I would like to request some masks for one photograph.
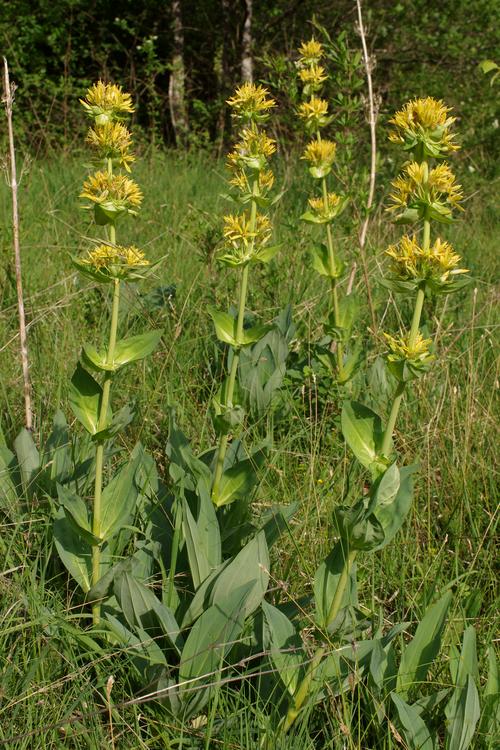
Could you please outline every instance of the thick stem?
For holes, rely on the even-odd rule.
[[[419,332],[421,315],[425,296],[425,287],[419,287],[417,294],[413,316],[409,336],[408,345],[410,349],[415,345],[416,339]]]
[[[14,255],[19,325],[20,349],[24,388],[25,420],[26,430],[32,430],[33,417],[31,399],[31,387],[29,375],[29,360],[22,279],[20,242],[19,233],[18,188],[12,114],[15,85],[10,83],[7,59],[4,57],[4,101],[6,112],[8,132],[10,172],[10,185],[12,197],[12,222]]]
[[[94,497],[92,527],[92,534],[100,539],[101,533],[101,507],[103,476],[104,450],[104,440],[99,440],[96,448]],[[120,293],[120,281],[115,278],[109,340],[106,358],[106,363],[110,365],[113,361],[117,334]],[[106,428],[111,384],[113,376],[113,372],[106,372],[103,385],[103,389],[98,424],[98,432]],[[92,546],[92,586],[96,585],[100,579],[100,565],[101,549],[99,544]],[[95,602],[92,608],[94,625],[98,625],[100,620],[100,602]]]
[[[405,383],[400,382],[396,389],[387,425],[384,434],[382,446],[382,455],[389,455],[391,442],[401,403],[405,389]],[[408,342],[408,345],[410,349],[414,346],[419,330],[422,310],[425,297],[425,287],[419,287],[417,293]],[[426,225],[429,226],[429,222],[424,223],[424,236],[426,232]],[[429,229],[427,229],[427,244],[429,240]]]
[[[331,292],[335,326],[338,327],[340,322],[340,311],[337,284],[337,279],[331,276]],[[330,225],[326,224],[327,240],[327,244],[330,270],[331,274],[335,273],[336,265],[333,237]],[[343,380],[343,348],[342,343],[338,340],[336,350],[337,364],[339,379]],[[326,212],[328,209],[328,194],[326,178],[322,177],[322,184],[323,204]]]
[[[382,454],[386,456],[389,455],[391,442],[400,407],[405,389],[405,383],[400,382],[397,386],[394,397],[387,425],[384,434],[382,446]]]
[[[320,664],[326,652],[325,647],[320,647],[316,652],[305,676],[298,688],[292,705],[283,719],[280,729],[282,733],[286,733],[290,728],[296,719],[304,703],[308,697],[311,683]],[[334,597],[329,610],[326,623],[327,628],[332,624],[339,613],[341,606],[343,596],[348,582],[351,569],[357,554],[356,550],[352,550],[344,560],[344,564]]]
[[[243,266],[240,284],[239,303],[237,322],[236,335],[238,346],[233,351],[233,355],[225,401],[225,406],[232,407],[238,366],[239,362],[239,354],[240,342],[242,338],[243,330],[245,308],[248,289],[249,265],[247,264]],[[227,449],[228,443],[228,433],[221,435],[218,448],[212,490],[212,499],[214,503],[217,503]],[[257,213],[257,202],[252,199],[250,219],[250,231],[255,232]],[[259,181],[255,180],[253,186],[253,194],[257,194]]]

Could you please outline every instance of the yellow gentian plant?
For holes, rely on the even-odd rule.
[[[426,294],[448,294],[464,286],[467,269],[461,267],[460,257],[446,240],[436,237],[431,243],[431,221],[448,224],[462,197],[461,190],[448,164],[430,165],[429,158],[440,159],[457,149],[451,128],[454,120],[442,102],[429,98],[411,101],[390,121],[394,128],[389,137],[411,153],[411,160],[393,183],[392,204],[389,209],[399,222],[414,222],[419,224],[414,234],[405,236],[386,251],[390,264],[389,274],[383,283],[395,292],[415,296],[414,311],[409,329],[397,335],[385,334],[387,368],[398,381],[386,425],[375,412],[357,401],[345,401],[342,411],[342,432],[357,461],[371,473],[371,486],[353,506],[336,506],[333,517],[338,540],[316,572],[314,584],[317,626],[323,637],[340,632],[357,600],[355,560],[360,552],[374,552],[383,548],[393,539],[409,512],[413,496],[412,478],[417,466],[399,467],[393,445],[393,434],[401,402],[408,382],[428,371],[435,358],[431,338],[419,329]],[[294,670],[289,686],[289,704],[278,726],[279,733],[288,731],[299,715],[303,707],[320,689],[324,673],[347,676],[346,665],[356,657],[346,645],[344,662],[322,645],[314,653],[306,670]],[[411,680],[403,658],[397,676],[397,687],[400,692],[394,703],[399,707]],[[436,606],[443,618],[451,598],[447,593]]]
[[[69,397],[70,405],[75,415],[90,435],[95,445],[95,480],[91,513],[82,498],[59,487],[60,506],[54,529],[55,540],[61,559],[93,604],[93,621],[96,626],[100,618],[100,594],[98,585],[102,576],[118,558],[124,543],[124,527],[132,523],[137,495],[134,476],[140,459],[138,451],[122,467],[104,488],[103,479],[106,443],[132,420],[133,415],[128,405],[113,415],[110,404],[111,386],[118,370],[125,365],[148,356],[158,344],[162,331],[153,331],[117,340],[121,283],[142,279],[153,267],[141,249],[117,243],[116,230],[118,221],[128,215],[136,215],[143,197],[139,186],[127,175],[135,158],[131,150],[132,135],[122,122],[133,110],[131,97],[116,85],[99,81],[90,88],[81,103],[92,122],[86,138],[93,150],[95,171],[85,180],[80,197],[84,202],[84,208],[93,211],[95,223],[104,233],[83,255],[72,260],[82,276],[112,288],[112,305],[107,348],[103,351],[89,344],[83,346],[81,360],[72,378]],[[102,385],[90,374],[91,370],[101,374]]]
[[[360,353],[355,349],[345,358],[345,349],[350,337],[357,303],[353,294],[341,299],[339,293],[339,280],[344,270],[344,265],[335,246],[332,225],[345,208],[348,201],[347,197],[329,190],[327,180],[332,170],[336,154],[336,143],[322,137],[322,130],[332,122],[328,101],[319,95],[328,76],[325,69],[320,63],[324,56],[324,48],[320,42],[313,38],[299,47],[298,74],[302,87],[303,100],[298,109],[298,114],[309,140],[300,159],[307,162],[310,175],[319,183],[320,193],[308,199],[308,209],[301,217],[305,222],[325,226],[326,244],[315,245],[311,251],[313,268],[320,274],[330,279],[331,301],[331,312],[325,330],[335,341],[335,355],[321,355],[321,361],[334,371],[338,383],[347,383],[354,374]]]
[[[279,246],[271,244],[272,224],[266,212],[273,201],[269,195],[274,183],[274,176],[268,163],[276,149],[276,142],[265,133],[264,126],[276,104],[265,87],[247,82],[238,87],[228,103],[231,108],[233,120],[238,126],[238,139],[227,159],[227,165],[231,174],[230,185],[235,192],[235,202],[244,208],[238,213],[231,213],[224,217],[223,241],[216,258],[222,265],[239,270],[240,279],[237,317],[214,309],[210,311],[218,339],[231,347],[230,372],[215,400],[215,426],[219,436],[216,452],[212,494],[213,503],[218,507],[233,502],[241,488],[248,485],[236,465],[225,473],[225,462],[230,432],[243,420],[243,411],[237,397],[237,375],[241,348],[258,342],[269,330],[269,326],[259,325],[244,329],[244,320],[250,269],[256,263],[268,263],[276,254]],[[242,472],[250,471],[247,460],[240,467]]]

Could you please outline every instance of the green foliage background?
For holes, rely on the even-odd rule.
[[[80,140],[80,116],[77,99],[98,76],[121,83],[137,102],[136,123],[144,129],[146,141],[157,137],[166,144],[174,143],[168,104],[169,64],[173,55],[171,3],[94,0],[63,0],[54,3],[47,0],[11,0],[3,5],[0,20],[0,48],[9,60],[12,78],[17,82],[17,124],[31,148],[48,150],[62,143],[70,147]],[[460,127],[465,147],[462,157],[491,164],[498,122],[496,89],[476,67],[485,58],[497,59],[500,46],[500,6],[487,0],[445,0],[437,4],[428,0],[371,0],[364,8],[369,47],[373,54],[375,89],[380,97],[380,114],[390,113],[411,96],[430,95],[445,99],[461,117]],[[186,88],[193,145],[219,143],[223,128],[228,129],[224,100],[240,79],[241,35],[245,12],[243,0],[181,0],[185,40]],[[253,12],[254,53],[257,79],[268,79],[270,58],[294,59],[299,42],[308,35],[312,17],[327,29],[333,40],[343,31],[352,50],[361,48],[356,31],[356,5],[350,0],[331,3],[324,0],[275,0],[270,3],[255,2]]]

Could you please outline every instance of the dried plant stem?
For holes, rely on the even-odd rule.
[[[10,84],[8,64],[4,56],[4,96],[3,100],[5,105],[8,129],[10,170],[10,184],[12,196],[12,215],[13,237],[16,282],[18,306],[20,349],[24,387],[25,417],[25,425],[27,430],[32,430],[33,416],[31,400],[31,387],[29,375],[29,363],[27,337],[22,281],[19,231],[18,188],[12,116],[15,86]]]
[[[365,246],[371,210],[373,204],[375,192],[377,143],[376,138],[376,123],[377,117],[371,72],[371,63],[367,47],[362,11],[361,0],[356,0],[359,32],[363,51],[363,59],[366,73],[368,93],[368,105],[371,148],[369,190],[366,206],[366,215],[361,228],[359,239],[360,256],[371,319],[373,334],[377,329],[377,321],[370,287],[365,250]]]

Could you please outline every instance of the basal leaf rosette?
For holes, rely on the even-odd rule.
[[[246,82],[236,89],[234,96],[227,100],[227,104],[231,107],[233,119],[240,121],[244,124],[258,124],[266,121],[270,115],[269,111],[276,106],[276,102],[269,96],[269,92],[265,87],[248,82]]]
[[[266,263],[274,256],[278,249],[276,245],[272,246],[268,244],[272,234],[272,225],[268,217],[264,214],[256,213],[253,221],[250,211],[244,211],[238,215],[231,214],[224,217],[224,228],[223,232],[225,243],[218,253],[216,258],[223,264],[231,267],[244,266],[250,263],[261,262]]]
[[[151,266],[150,262],[145,256],[144,252],[133,246],[124,246],[105,244],[101,244],[87,252],[83,257],[73,259],[74,264],[83,275],[90,279],[104,283],[110,283],[116,280],[130,281],[144,278],[144,272]]]
[[[427,164],[414,161],[405,166],[402,173],[392,183],[393,191],[390,195],[392,203],[387,210],[395,214],[395,220],[400,223],[414,223],[420,219],[433,220],[443,223],[451,223],[453,209],[461,209],[460,202],[463,198],[462,190],[448,164],[444,163],[429,170]]]
[[[324,139],[322,140],[313,140],[307,145],[301,158],[309,163],[309,173],[316,179],[321,179],[330,173],[335,158],[336,148],[336,144],[328,140]]]
[[[79,100],[88,116],[94,118],[97,125],[102,126],[111,122],[125,118],[135,110],[132,103],[131,95],[123,92],[120,86],[99,81],[89,88],[84,99]]]
[[[119,217],[127,214],[136,215],[136,209],[140,206],[143,196],[137,184],[129,178],[121,174],[112,174],[108,172],[99,171],[89,177],[84,183],[80,197],[91,202],[83,207],[89,209],[94,209],[96,223],[99,225],[114,224]]]
[[[111,160],[114,166],[120,166],[130,173],[130,164],[135,160],[135,156],[130,151],[132,140],[131,132],[121,123],[109,121],[102,125],[89,129],[86,140],[97,152],[97,161],[103,161],[107,166],[107,160]]]
[[[388,137],[393,142],[402,145],[404,150],[414,152],[415,157],[419,162],[427,157],[442,158],[460,148],[454,140],[454,134],[450,131],[457,118],[448,116],[451,108],[446,106],[442,100],[437,100],[432,97],[417,98],[406,103],[400,111],[396,112],[393,118],[388,122],[394,126]]]
[[[439,237],[426,249],[420,246],[415,235],[411,236],[404,235],[398,243],[387,248],[386,253],[390,260],[390,274],[385,280],[385,285],[395,291],[413,291],[423,286],[434,293],[443,294],[451,293],[463,287],[469,281],[463,275],[469,273],[468,269],[459,267],[462,258],[454,250],[451,244]]]
[[[394,337],[387,333],[383,333],[388,349],[385,356],[388,368],[392,375],[401,383],[405,383],[418,377],[426,373],[429,369],[435,357],[431,351],[432,341],[430,338],[425,339],[419,331],[412,341],[410,333],[408,333],[402,336]]]

